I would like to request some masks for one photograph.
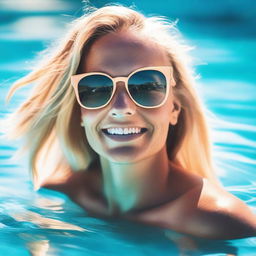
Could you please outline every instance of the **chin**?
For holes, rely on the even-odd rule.
[[[134,147],[130,147],[126,146],[128,147],[117,148],[109,150],[108,152],[104,154],[104,158],[112,162],[123,164],[133,164],[140,161],[144,160],[153,156],[157,154],[156,152],[146,152],[146,150],[136,149],[135,151]]]
[[[146,157],[141,155],[142,151],[137,148],[136,148],[133,146],[126,146],[124,147],[116,147],[118,148],[107,150],[109,151],[105,153],[105,158],[112,162],[125,163],[131,163],[136,162]]]

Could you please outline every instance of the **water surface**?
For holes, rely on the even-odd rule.
[[[90,217],[79,207],[72,202],[63,194],[43,189],[38,192],[34,191],[31,183],[25,158],[17,162],[9,159],[20,143],[1,140],[0,145],[0,242],[0,251],[2,255],[93,255],[130,255],[187,255],[225,255],[229,254],[248,256],[255,255],[256,243],[255,238],[243,239],[228,241],[203,241],[199,239],[194,241],[184,238],[182,242],[176,243],[170,240],[170,235],[166,230],[120,221],[108,221]],[[214,147],[214,159],[219,177],[226,189],[243,200],[255,211],[256,207],[255,171],[256,163],[256,123],[255,119],[256,107],[255,63],[256,55],[255,51],[256,37],[249,33],[248,24],[241,22],[226,23],[209,20],[202,23],[199,19],[189,20],[184,18],[177,24],[190,44],[196,46],[192,53],[196,66],[196,71],[201,77],[197,82],[197,89],[206,107],[213,113],[208,115]],[[30,5],[30,9],[17,5],[15,10],[11,4],[2,5],[0,20],[0,47],[1,51],[0,68],[0,100],[1,104],[0,113],[0,120],[16,108],[28,94],[29,86],[19,91],[14,97],[8,106],[3,105],[4,98],[13,81],[28,73],[38,55],[51,41],[63,33],[65,25],[77,15],[79,6],[78,2],[65,1],[60,5],[58,1],[52,1],[52,6],[45,4],[40,8],[36,5]],[[239,28],[241,33],[235,33]]]

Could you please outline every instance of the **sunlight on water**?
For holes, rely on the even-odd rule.
[[[3,255],[33,255],[37,256],[54,255],[90,255],[94,256],[103,255],[130,255],[134,256],[151,255],[210,255],[228,255],[251,256],[255,255],[256,243],[255,238],[226,241],[207,242],[199,240],[193,241],[188,237],[184,237],[165,230],[121,221],[108,221],[90,217],[79,207],[64,195],[53,191],[43,190],[35,192],[32,185],[25,157],[17,162],[10,159],[18,146],[19,142],[14,143],[4,140],[0,140],[0,196],[1,200],[0,209],[0,250]],[[186,35],[191,44],[196,46],[193,55],[197,65],[196,70],[201,77],[198,81],[196,88],[206,106],[210,111],[208,116],[209,124],[212,129],[211,136],[214,144],[213,149],[213,155],[217,173],[227,190],[240,198],[256,211],[256,181],[255,177],[256,155],[256,109],[255,62],[256,54],[254,49],[256,40],[252,38],[229,38],[219,34],[213,29],[217,24],[183,22],[184,30],[189,29]],[[53,0],[44,0],[8,1],[2,0],[0,4],[0,12],[2,19],[0,26],[0,47],[1,51],[0,68],[0,99],[1,103],[0,114],[1,120],[13,111],[29,93],[29,87],[24,88],[17,93],[8,106],[2,104],[9,88],[14,81],[28,72],[38,55],[52,39],[56,39],[63,32],[66,23],[70,21],[76,6],[77,2]],[[213,32],[206,34],[202,32],[203,26]],[[184,8],[183,12],[190,13],[190,8]],[[223,10],[217,6],[217,10],[222,14]],[[211,14],[213,10],[207,9],[207,14]],[[175,10],[181,10],[179,3]],[[8,12],[12,12],[13,16],[9,17]],[[69,11],[68,15],[61,15]]]

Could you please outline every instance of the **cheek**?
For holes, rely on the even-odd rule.
[[[169,127],[170,120],[172,113],[173,104],[173,100],[171,99],[164,104],[164,105],[159,108],[155,109],[154,110],[153,116],[155,120],[154,123],[155,123],[163,128],[165,127]]]
[[[164,116],[163,120],[159,115],[157,119],[156,117],[156,122],[155,129],[154,134],[155,132],[155,140],[161,142],[159,143],[164,144],[167,138],[167,136],[169,128],[169,124],[168,119]]]
[[[100,111],[95,110],[91,110],[83,109],[82,107],[81,112],[81,120],[83,121],[84,125],[88,126],[86,127],[92,126],[92,127],[96,125],[99,120],[101,120],[103,117],[102,113],[98,112]]]
[[[167,101],[166,104],[158,109],[155,110],[154,117],[155,117],[153,121],[154,121],[155,130],[154,132],[157,140],[163,144],[166,141],[168,133],[170,121],[172,106],[173,106],[173,102],[171,101]]]
[[[87,114],[90,114],[88,113],[89,111],[83,108],[80,108],[81,115],[81,119],[84,120],[85,119]]]
[[[102,117],[95,111],[83,109],[81,109],[81,120],[83,124],[84,127],[87,140],[91,147],[94,149],[95,145],[95,143],[97,140],[97,127],[99,123],[100,120],[102,120]]]
[[[87,117],[83,119],[84,121],[84,130],[87,141],[90,146],[92,150],[98,154],[100,154],[101,149],[100,145],[101,139],[99,133],[97,132],[96,127],[94,124],[93,120],[92,120],[86,116]]]

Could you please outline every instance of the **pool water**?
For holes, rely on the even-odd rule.
[[[9,160],[19,143],[0,140],[0,255],[73,255],[131,255],[135,256],[148,255],[228,255],[251,256],[256,255],[256,239],[252,238],[224,241],[206,241],[202,239],[191,240],[187,237],[174,241],[170,239],[171,233],[165,230],[123,221],[108,221],[90,217],[78,206],[71,201],[63,194],[45,189],[35,192],[31,183],[25,158],[19,162]],[[208,115],[213,143],[214,159],[218,175],[225,188],[248,204],[255,213],[256,207],[256,179],[255,174],[256,160],[256,82],[256,53],[255,49],[256,37],[246,33],[236,34],[237,30],[243,31],[246,24],[240,23],[218,23],[210,21],[203,23],[199,21],[190,22],[181,19],[178,25],[188,42],[196,47],[192,52],[196,66],[196,71],[201,77],[197,82],[197,90],[207,108],[211,111]],[[72,20],[79,5],[77,0],[71,6],[71,1],[64,1],[62,7],[53,5],[51,10],[46,9],[33,14],[26,10],[15,11],[5,6],[0,12],[0,87],[0,120],[13,111],[28,93],[29,87],[20,90],[13,98],[8,106],[4,104],[5,95],[13,82],[28,72],[38,52],[44,49],[52,40],[63,33],[64,24]],[[59,15],[63,13],[72,15]]]

